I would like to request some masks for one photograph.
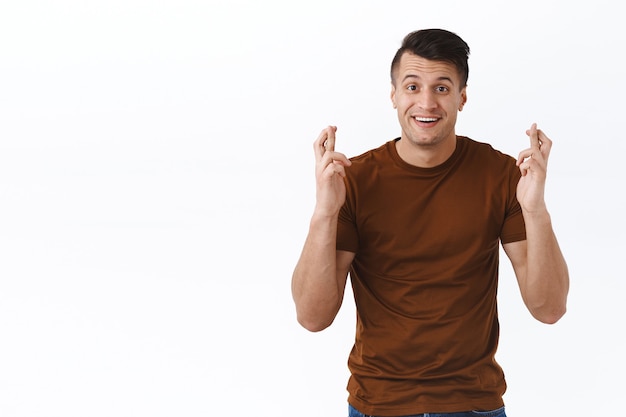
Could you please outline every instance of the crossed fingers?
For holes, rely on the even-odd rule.
[[[345,174],[344,167],[352,164],[345,155],[334,151],[335,145],[335,135],[337,128],[336,126],[327,126],[320,134],[314,144],[314,150],[318,167],[322,171],[326,171],[330,169],[329,175],[337,173],[343,177]]]
[[[552,145],[552,141],[547,137],[543,131],[537,129],[537,124],[533,123],[530,129],[525,132],[530,137],[530,147],[520,152],[517,161],[517,165],[520,169],[523,177],[530,171],[539,170],[546,171],[548,158]]]

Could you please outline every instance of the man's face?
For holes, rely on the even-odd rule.
[[[456,141],[455,127],[457,116],[457,112],[461,110],[466,101],[466,86],[461,87],[461,79],[454,65],[446,62],[429,60],[410,53],[404,53],[395,71],[391,94],[392,102],[398,113],[398,117],[402,130],[402,138],[415,145],[422,146],[433,146],[450,141]]]

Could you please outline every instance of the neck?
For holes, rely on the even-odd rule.
[[[423,144],[413,142],[403,137],[396,143],[396,149],[399,155],[405,162],[418,167],[427,168],[431,168],[439,165],[446,161],[454,153],[457,143],[455,134],[451,139],[435,144],[431,143]]]

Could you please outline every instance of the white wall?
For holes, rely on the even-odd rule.
[[[312,142],[327,124],[339,125],[337,149],[354,156],[400,134],[389,100],[388,65],[406,32],[437,26],[457,32],[471,45],[469,101],[459,118],[457,131],[514,155],[528,145],[524,131],[534,121],[553,139],[547,199],[572,278],[569,312],[556,326],[539,325],[524,309],[509,265],[503,262],[500,297],[502,336],[499,354],[510,388],[505,398],[510,416],[539,415],[580,415],[583,409],[606,415],[621,404],[620,378],[624,373],[624,245],[623,99],[626,94],[622,53],[626,35],[618,2],[527,1],[514,3],[490,1],[205,1],[171,0],[45,1],[25,0],[0,3],[0,416],[167,416],[234,415],[291,416],[346,416],[346,362],[354,330],[354,308],[349,295],[333,327],[311,335],[296,324],[289,285],[314,203]]]

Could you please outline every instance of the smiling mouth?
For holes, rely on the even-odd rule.
[[[430,117],[414,117],[414,119],[418,122],[427,123],[431,123],[435,122],[439,120],[438,118]]]

